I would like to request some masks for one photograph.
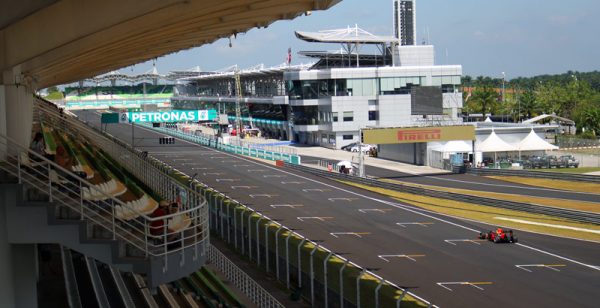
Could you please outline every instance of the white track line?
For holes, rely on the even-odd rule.
[[[267,168],[303,179],[315,183],[345,192],[351,194],[362,197],[369,200],[389,205],[396,208],[401,209],[448,224],[467,230],[478,233],[481,231],[446,220],[424,213],[423,213],[418,210],[413,209],[408,206],[367,196],[362,194],[325,183],[306,177],[299,175],[268,165],[266,165],[244,157],[240,157],[227,153],[222,154],[238,157],[241,161],[242,160]],[[600,271],[600,266],[595,266],[587,264],[539,249],[519,243],[514,244],[537,252],[548,255],[576,264],[599,271]],[[178,139],[200,147],[206,147],[197,144],[185,141],[186,140]],[[144,129],[154,132],[154,131],[141,127]],[[212,150],[216,152],[221,152],[217,150]],[[446,215],[440,214],[443,216],[448,216]]]

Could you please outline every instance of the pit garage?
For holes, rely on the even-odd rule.
[[[441,143],[451,141],[463,141],[464,144],[471,144],[475,139],[475,127],[472,125],[461,125],[459,126],[443,126],[421,127],[387,128],[381,128],[367,129],[363,130],[363,139],[364,143],[373,144],[378,144],[378,157],[401,162],[418,165],[431,165],[428,156],[432,149]],[[441,161],[442,157],[436,159]]]

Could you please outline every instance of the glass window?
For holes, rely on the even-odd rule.
[[[368,117],[369,121],[374,121],[378,120],[378,111],[369,111],[368,113]]]
[[[318,96],[321,97],[326,97],[330,96],[329,87],[328,82],[331,80],[320,80],[318,81],[319,85],[319,89]]]
[[[329,143],[335,145],[336,143],[335,135],[329,135]]]
[[[353,139],[353,135],[343,135],[343,140],[351,140]]]
[[[343,114],[343,121],[346,122],[352,122],[353,120],[353,111],[344,111]]]
[[[338,122],[338,114],[340,113],[336,112],[331,113],[333,114],[333,122]]]
[[[370,96],[376,94],[377,83],[376,79],[372,78],[365,78],[361,79],[347,79],[347,90],[349,96]]]
[[[336,79],[335,82],[335,96],[348,96],[347,85],[346,79]]]
[[[322,134],[321,137],[321,143],[324,144],[328,143],[328,135],[326,134]]]
[[[302,92],[303,98],[301,99],[317,99],[318,97],[318,82],[316,81],[305,80],[303,81],[302,82]]]
[[[293,106],[292,109],[293,116],[293,120],[294,124],[299,125],[318,125],[318,110],[317,106]]]

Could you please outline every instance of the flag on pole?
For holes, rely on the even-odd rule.
[[[292,60],[292,50],[290,46],[288,49],[288,52],[286,60],[287,65],[290,65]]]

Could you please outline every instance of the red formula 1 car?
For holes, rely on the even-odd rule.
[[[497,228],[497,230],[495,231],[490,231],[486,233],[483,232],[479,234],[479,238],[482,239],[487,239],[495,243],[515,243],[517,242],[517,238],[513,235],[513,231],[511,230],[506,231],[501,228]]]

